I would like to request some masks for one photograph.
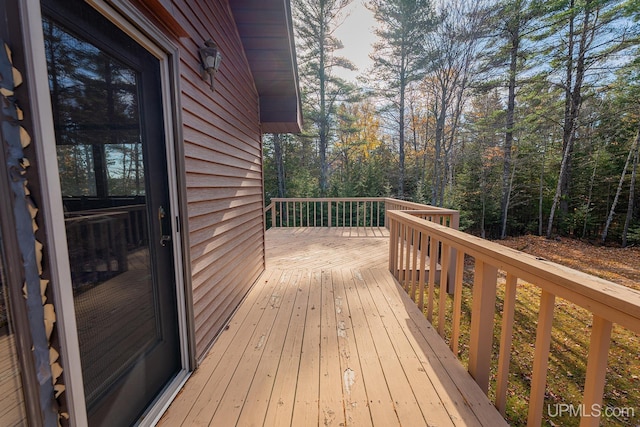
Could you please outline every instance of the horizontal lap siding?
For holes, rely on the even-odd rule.
[[[181,39],[181,98],[189,223],[190,251],[195,323],[196,358],[202,358],[214,339],[264,268],[264,241],[262,179],[262,154],[260,135],[258,97],[230,9],[225,0],[174,0],[175,18],[191,36]],[[200,78],[198,50],[209,37],[219,45],[223,58],[220,69],[215,79],[215,92],[211,92],[207,83]]]

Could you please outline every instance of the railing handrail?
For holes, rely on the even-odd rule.
[[[557,296],[592,313],[592,323],[587,360],[582,408],[595,408],[602,404],[613,322],[633,332],[640,333],[640,292],[635,290],[459,231],[419,217],[413,212],[394,210],[387,212],[390,227],[389,269],[419,307],[424,311],[424,297],[427,292],[426,316],[430,322],[434,311],[435,287],[440,286],[438,314],[438,331],[444,339],[445,311],[448,287],[453,283],[454,293],[450,347],[455,355],[458,351],[462,310],[462,278],[465,266],[465,254],[475,258],[474,266],[469,344],[468,371],[488,396],[493,356],[493,334],[499,271],[506,273],[497,370],[495,404],[501,413],[505,414],[518,280],[522,279],[541,290],[536,330],[527,422],[529,426],[541,426],[544,408],[547,372],[551,347],[555,300]],[[582,414],[580,427],[597,427],[601,418],[587,412]],[[441,269],[438,279],[436,275],[437,263]],[[449,278],[452,271],[454,275],[451,283]]]
[[[303,202],[312,201],[316,202],[337,201],[343,202],[356,201],[384,201],[386,198],[378,197],[315,197],[311,198],[301,197],[288,197],[284,198],[270,198],[271,202],[283,202],[287,201],[292,202]]]
[[[385,212],[393,209],[406,210],[421,212],[425,215],[439,215],[439,219],[452,227],[457,228],[459,224],[459,211],[437,207],[385,197],[282,197],[270,198],[270,204],[264,208],[265,226],[272,227],[302,226],[309,227],[351,227],[355,226],[374,227],[386,226]],[[271,215],[270,221],[267,214]]]
[[[388,203],[393,204],[400,206],[406,207],[412,210],[446,210],[448,209],[435,206],[423,204],[419,203],[386,197],[382,198]]]
[[[512,270],[520,278],[601,316],[606,319],[619,324],[635,332],[640,333],[640,292],[622,285],[522,252],[433,222],[423,220],[414,216],[415,212],[391,211],[387,214],[392,218],[400,219],[414,227],[427,229],[441,240],[449,240],[452,247],[456,249],[463,249],[465,253],[497,266],[504,271]],[[616,315],[609,315],[614,308]]]
[[[403,210],[398,210],[392,209],[389,211],[397,211],[406,213],[414,216],[425,215],[432,215],[436,214],[441,215],[454,215],[459,213],[459,211],[451,209],[436,207],[430,207],[430,209],[426,209],[422,208],[421,209]]]

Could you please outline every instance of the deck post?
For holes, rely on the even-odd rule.
[[[410,295],[412,300],[415,301],[415,295],[417,280],[418,275],[422,275],[421,272],[421,265],[418,264],[418,250],[419,244],[417,243],[420,238],[421,233],[417,233],[415,229],[412,229],[412,248],[413,246],[412,255],[412,263],[411,261],[412,269],[410,279]]]
[[[445,242],[441,242],[441,255],[442,259],[441,264],[441,270],[439,278],[439,305],[438,332],[441,337],[445,338],[446,305],[447,295],[446,289],[449,286],[447,282],[449,274],[449,270],[451,269],[450,248]]]
[[[580,427],[597,427],[600,423],[600,416],[593,416],[592,409],[601,408],[604,390],[607,367],[607,360],[611,340],[612,322],[594,314],[588,357],[585,386],[583,401],[583,407],[585,410],[581,418]]]
[[[535,349],[532,373],[532,378],[527,421],[527,427],[538,427],[542,424],[542,420],[544,407],[544,399],[546,384],[546,378],[550,348],[555,296],[544,289],[541,296],[536,335]]]
[[[447,282],[447,291],[450,295],[454,295],[456,283],[456,269],[450,269],[448,273]],[[451,214],[449,227],[458,231],[459,227],[460,215],[459,211],[453,211],[453,213]],[[454,261],[457,257],[457,251],[454,247],[450,247],[450,259]]]
[[[430,323],[433,323],[434,297],[435,299],[435,282],[436,272],[438,257],[438,251],[439,243],[432,235],[429,242],[429,265],[428,288],[428,302],[427,317]],[[443,307],[439,307],[439,310],[443,310]],[[420,249],[424,250],[424,247]]]
[[[497,267],[476,259],[474,278],[470,336],[469,363],[469,371],[485,394],[488,394],[491,361],[495,307],[496,299]]]
[[[504,417],[506,413],[506,399],[510,362],[512,342],[514,317],[516,298],[516,293],[517,277],[511,273],[508,273],[506,279],[502,318],[501,334],[496,385],[496,395],[495,406]]]
[[[386,224],[390,232],[389,249],[389,270],[393,276],[397,278],[396,273],[396,269],[397,257],[395,248],[397,248],[397,243],[396,226],[395,221],[392,225]]]
[[[459,353],[459,348],[458,350],[460,332],[461,316],[462,294],[462,284],[465,254],[461,251],[456,253],[455,264],[455,277],[457,281],[454,286],[454,300],[453,307],[452,334],[450,347],[452,351],[457,357]]]
[[[274,203],[272,201],[271,206],[271,223],[272,227],[276,227],[276,208]]]
[[[421,312],[424,313],[424,292],[426,277],[425,270],[426,272],[426,267],[427,257],[425,249],[427,246],[428,237],[426,233],[421,233],[420,239],[420,266],[421,272],[419,278],[418,288],[419,296],[418,302],[417,302]]]

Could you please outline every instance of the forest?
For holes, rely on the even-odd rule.
[[[305,127],[300,135],[264,135],[265,195],[268,203],[271,197],[348,197],[387,196],[461,210],[461,229],[488,238],[535,234],[548,237],[569,236],[594,242],[625,246],[640,244],[640,192],[636,188],[640,142],[640,2],[633,0],[366,0],[365,5],[375,16],[377,41],[370,55],[373,67],[360,71],[356,83],[339,77],[339,69],[354,69],[355,65],[341,55],[342,41],[335,36],[335,30],[343,24],[348,6],[353,0],[292,0],[292,4]]]

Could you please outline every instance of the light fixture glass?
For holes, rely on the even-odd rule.
[[[222,60],[222,56],[216,43],[212,39],[205,41],[205,47],[199,49],[199,51],[201,62],[201,70],[202,80],[209,81],[211,90],[214,91],[214,82],[215,76],[220,66]]]

